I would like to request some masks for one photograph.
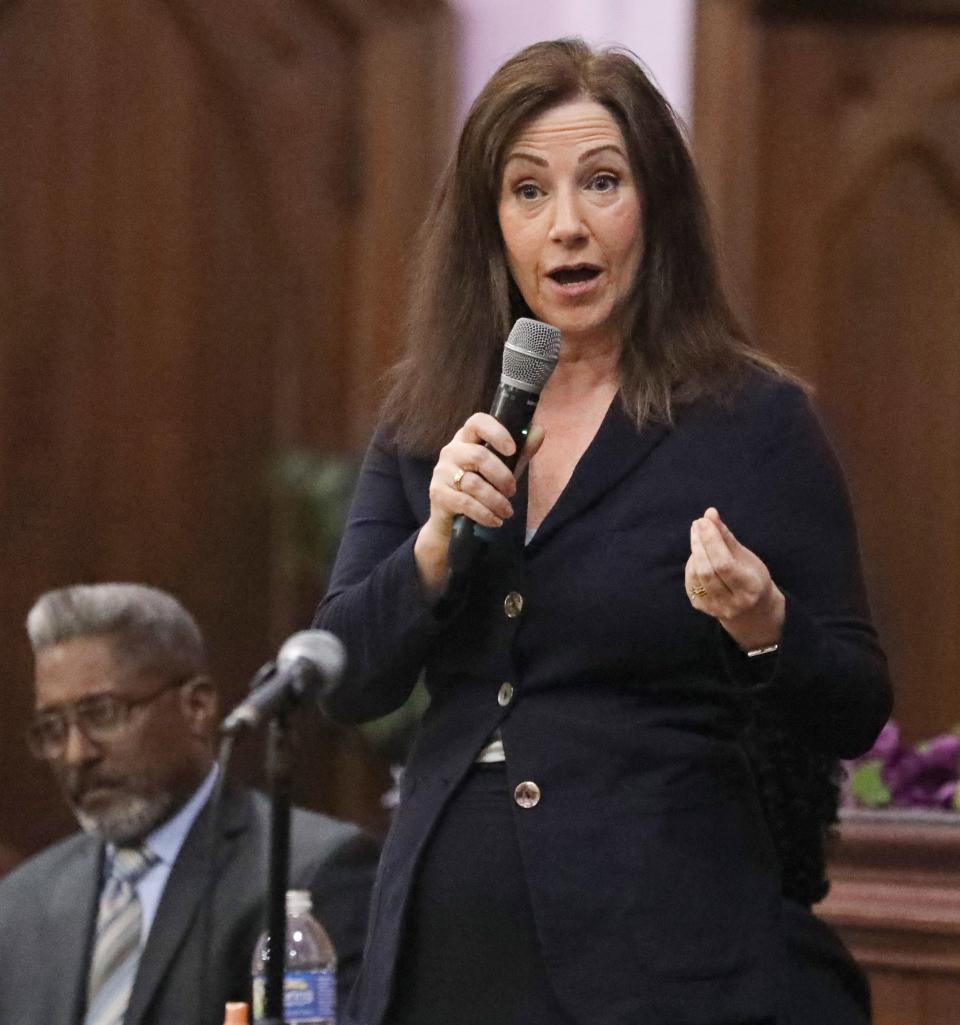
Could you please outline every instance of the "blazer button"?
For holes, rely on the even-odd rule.
[[[516,803],[522,808],[528,809],[534,807],[539,803],[541,796],[541,791],[538,785],[531,781],[524,781],[517,785],[514,792],[514,798]]]
[[[506,595],[504,602],[504,612],[508,619],[515,619],[519,617],[522,611],[523,605],[523,598],[521,594],[515,591],[512,591]]]
[[[514,686],[509,682],[504,682],[499,689],[497,697],[498,704],[502,707],[506,707],[512,700],[514,693]]]

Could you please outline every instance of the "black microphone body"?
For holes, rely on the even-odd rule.
[[[515,385],[500,381],[489,414],[507,428],[516,446],[513,456],[505,456],[498,453],[499,458],[512,470],[515,468],[525,441],[531,421],[539,399],[539,392],[530,392]]]
[[[489,413],[507,428],[516,446],[514,454],[509,457],[496,453],[512,471],[518,460],[543,387],[557,364],[561,337],[558,329],[529,318],[518,318],[505,345],[501,378]],[[461,514],[454,518],[448,552],[448,596],[463,585],[482,543],[492,536],[491,529],[478,524]]]
[[[337,679],[342,674],[345,663],[345,652],[342,644],[334,635],[322,630],[305,630],[294,634],[284,643],[274,663],[269,663],[260,670],[254,679],[251,692],[224,720],[220,728],[221,736],[228,736],[255,729],[263,720],[284,706],[296,706],[317,696],[324,683]]]

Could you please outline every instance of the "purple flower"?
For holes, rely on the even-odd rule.
[[[865,755],[860,756],[864,759],[879,759],[887,763],[895,762],[906,750],[901,743],[901,733],[898,725],[892,718],[884,725],[873,746]]]
[[[939,765],[956,774],[960,752],[960,736],[952,733],[939,735],[920,745],[919,749],[923,754],[930,765]]]
[[[939,808],[952,809],[956,807],[958,780],[960,776],[960,736],[948,733],[939,735],[914,747],[903,743],[898,725],[892,719],[884,727],[871,750],[859,758],[847,764],[849,785],[844,790],[844,804],[857,805],[866,801],[872,806]]]

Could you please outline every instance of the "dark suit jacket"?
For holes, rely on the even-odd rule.
[[[674,426],[636,429],[616,400],[556,504],[524,548],[525,497],[521,486],[514,519],[500,531],[474,572],[470,594],[461,607],[441,616],[421,596],[413,555],[416,532],[429,516],[428,487],[433,461],[400,454],[385,431],[374,437],[328,592],[316,621],[345,640],[352,672],[325,697],[329,713],[349,722],[373,718],[401,704],[424,666],[431,701],[402,782],[400,810],[385,846],[354,1014],[363,1025],[379,1025],[389,1000],[404,914],[420,853],[442,808],[495,727],[503,731],[509,786],[534,780],[543,794],[536,807],[513,809],[544,959],[559,997],[574,1018],[590,1025],[637,1025],[688,1025],[719,1025],[772,1018],[785,1003],[779,869],[738,736],[749,715],[752,689],[763,685],[808,743],[847,757],[867,749],[890,711],[890,687],[864,595],[853,521],[840,471],[802,391],[756,371],[726,406],[707,402],[681,411]],[[713,504],[741,541],[764,559],[788,600],[780,651],[764,671],[739,652],[714,621],[692,608],[683,587],[691,522]],[[521,615],[509,616],[504,597],[514,592],[523,598]],[[502,708],[496,697],[504,680],[514,684],[514,699]]]
[[[198,970],[202,947],[201,902],[206,886],[206,812],[200,813],[170,873],[141,961],[124,1025],[221,1025],[226,1000],[249,1000],[251,959],[255,943],[263,927],[269,843],[269,802],[261,795],[236,788],[228,791],[223,810],[220,867],[214,892],[213,946],[210,962],[210,1003],[199,1017],[201,986]],[[74,1025],[81,1020],[104,848],[96,838],[80,834],[67,839],[26,862],[0,883],[0,1022],[7,1025]],[[348,990],[358,970],[378,852],[376,844],[353,826],[301,810],[292,814],[290,888],[308,888],[314,892],[314,912],[330,935],[339,957],[338,987],[342,998]]]

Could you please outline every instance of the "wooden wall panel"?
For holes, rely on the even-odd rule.
[[[956,0],[845,0],[841,4],[831,0],[757,0],[755,8],[765,18],[784,17],[794,19],[804,19],[815,18],[821,20],[854,22],[860,24],[870,20],[887,25],[897,22],[952,23],[960,14],[960,2]]]
[[[444,85],[449,19],[441,2],[364,3],[359,0],[237,0],[233,2],[17,0],[0,5],[0,566],[0,638],[6,658],[7,684],[0,692],[0,842],[5,866],[71,826],[42,769],[29,763],[19,735],[30,705],[31,661],[21,622],[31,602],[43,589],[83,580],[136,579],[169,588],[182,597],[204,625],[227,702],[237,699],[254,671],[309,614],[275,566],[282,513],[266,482],[271,459],[291,445],[355,452],[372,417],[373,391],[355,382],[378,379],[396,334],[397,306],[382,303],[386,265],[373,275],[366,266],[386,231],[391,280],[402,275],[405,247],[430,198],[430,181],[449,138]],[[388,778],[352,736],[316,724],[304,747],[311,769],[301,795],[315,805],[369,819],[379,816],[375,797]],[[409,70],[404,88],[389,88],[376,55],[386,52],[394,84]],[[405,133],[386,133],[396,120]]]
[[[915,1025],[922,1021],[923,990],[920,980],[906,972],[879,972],[871,980],[871,988],[875,1009],[873,1025]]]
[[[454,99],[452,90],[438,90],[437,82],[454,82],[454,30],[450,20],[434,18],[428,25],[413,21],[396,23],[381,31],[364,51],[362,109],[365,126],[365,198],[355,239],[357,278],[354,286],[366,301],[352,305],[352,335],[356,342],[347,354],[350,407],[355,413],[351,428],[355,446],[364,448],[374,424],[375,413],[384,392],[382,370],[394,362],[400,352],[397,316],[404,306],[408,283],[406,268],[426,206],[432,201],[435,184],[452,151],[455,142],[451,123]],[[431,132],[443,142],[424,145]],[[424,48],[429,49],[431,61],[422,60]],[[402,163],[396,159],[398,152],[406,156]]]
[[[897,715],[915,739],[960,723],[960,691],[953,685],[960,669],[960,605],[953,582],[960,572],[960,548],[953,542],[960,514],[960,448],[957,416],[960,360],[960,19],[882,18],[875,4],[867,21],[836,21],[812,5],[803,17],[765,19],[743,0],[706,0],[700,7],[695,144],[718,220],[728,277],[755,338],[812,382],[850,480],[861,529],[865,566],[878,625],[890,658],[897,694]]]
[[[751,17],[751,0],[698,3],[695,25],[694,126],[694,150],[710,207],[725,291],[739,318],[753,332],[756,324],[756,250],[752,243],[756,230],[756,208],[759,198],[756,134],[761,100],[759,74],[763,38],[761,28]]]
[[[922,695],[923,706],[902,697],[898,714],[916,735],[932,735],[960,720],[955,682],[960,676],[960,547],[955,541],[960,529],[960,178],[919,145],[902,145],[879,157],[833,217],[822,248],[823,315],[818,376],[822,401],[841,441],[861,513],[863,547],[869,553],[868,576],[876,601],[877,622],[890,653],[892,670],[902,695]],[[857,346],[855,359],[844,358],[849,342]]]

